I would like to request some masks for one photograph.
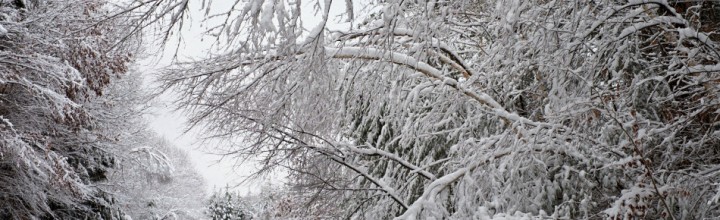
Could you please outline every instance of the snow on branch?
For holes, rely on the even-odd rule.
[[[327,54],[334,58],[345,59],[351,59],[355,58],[360,59],[365,59],[385,61],[409,67],[426,75],[436,80],[440,80],[444,84],[457,89],[484,105],[492,109],[497,109],[500,111],[504,111],[501,105],[488,95],[484,93],[478,93],[465,89],[457,80],[444,76],[443,72],[424,62],[419,61],[412,57],[398,52],[382,50],[373,48],[351,47],[344,47],[340,48],[326,47],[325,49]]]
[[[369,155],[379,155],[400,163],[403,166],[413,171],[418,173],[428,179],[433,180],[437,179],[435,175],[427,171],[422,168],[412,164],[395,154],[379,149],[374,147],[369,144],[365,144],[364,148],[360,148],[353,146],[346,146],[353,152]]]

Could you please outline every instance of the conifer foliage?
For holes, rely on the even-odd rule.
[[[225,189],[224,192],[216,192],[209,200],[210,202],[207,208],[207,215],[213,220],[247,220],[252,219],[251,215],[248,208],[243,203],[240,196]]]

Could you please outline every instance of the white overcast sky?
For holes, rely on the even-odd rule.
[[[148,117],[151,128],[177,146],[187,151],[195,165],[197,170],[206,180],[207,186],[206,191],[211,192],[215,189],[235,185],[252,171],[252,164],[238,166],[236,161],[229,159],[222,160],[220,156],[210,154],[212,146],[201,146],[194,131],[184,134],[186,117],[182,112],[174,111],[175,107],[171,103],[173,94],[165,94],[157,100],[156,106]],[[201,58],[207,54],[214,39],[205,37],[204,40],[201,33],[208,24],[201,25],[203,18],[203,12],[199,9],[200,0],[190,2],[191,16],[191,21],[186,23],[182,35],[183,40],[178,49],[178,56],[180,60],[191,58]],[[152,81],[155,73],[161,68],[170,64],[177,44],[177,38],[173,38],[161,59],[157,56],[146,59],[139,63],[141,70],[146,73],[145,80],[148,85],[153,86]],[[313,15],[312,1],[304,1],[303,21],[306,29],[310,29],[319,23],[321,14]],[[279,178],[273,178],[273,180],[261,180],[241,185],[234,189],[242,193],[259,193],[261,185],[269,185],[268,182],[277,182]],[[332,5],[329,26],[341,26],[336,22],[340,20],[337,15],[345,10],[344,1],[335,0]],[[228,0],[214,1],[212,7],[215,12],[225,11],[231,7],[234,1]],[[370,10],[360,1],[355,1],[354,8],[356,12]]]

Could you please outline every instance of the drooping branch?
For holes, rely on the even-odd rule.
[[[372,48],[350,47],[334,48],[336,47],[325,47],[326,52],[331,58],[342,59],[363,59],[384,61],[408,67],[422,73],[427,76],[457,90],[488,108],[489,112],[494,114],[502,119],[508,126],[513,121],[540,127],[553,127],[555,126],[534,121],[510,112],[503,108],[496,100],[486,93],[471,91],[460,84],[457,80],[444,76],[441,71],[424,62],[418,60],[412,57],[398,52],[388,51]]]
[[[436,56],[444,63],[449,65],[454,69],[462,73],[465,78],[475,75],[465,62],[462,57],[455,52],[455,50],[446,43],[436,38],[431,38],[429,44],[434,49],[440,50],[437,52],[431,49],[426,51],[429,55]],[[385,33],[388,31],[383,31],[383,25],[378,27],[372,28],[366,31],[349,33],[338,31],[341,35],[341,38],[346,40],[364,37],[380,36],[383,34],[387,34],[396,37],[404,37],[417,38],[418,33],[412,30],[404,28],[392,28],[391,33]],[[348,46],[347,41],[342,43]],[[357,46],[355,45],[348,45],[350,46]]]
[[[358,148],[354,146],[347,146],[352,152],[364,154],[369,155],[377,155],[382,156],[389,159],[397,162],[403,166],[417,173],[430,180],[434,180],[438,178],[433,174],[425,170],[421,167],[419,167],[403,159],[397,155],[374,147],[369,145],[366,145],[367,148]]]
[[[345,161],[345,159],[329,152],[329,148],[316,146],[303,140],[303,139],[291,133],[296,130],[280,125],[269,124],[265,123],[261,120],[241,114],[233,114],[233,116],[247,120],[252,123],[265,126],[280,135],[277,136],[268,135],[272,138],[284,141],[285,142],[309,149],[327,157],[332,161],[341,165],[353,171],[377,186],[386,194],[405,210],[407,210],[408,206],[397,194],[394,189],[383,181],[372,176],[359,167],[356,166]],[[223,106],[216,107],[229,112],[233,112]]]
[[[422,73],[427,76],[436,80],[441,80],[443,84],[450,86],[462,92],[491,109],[502,109],[502,106],[490,96],[484,93],[478,93],[468,90],[461,86],[457,80],[443,76],[443,72],[424,62],[418,60],[412,57],[398,52],[388,51],[372,48],[350,47],[335,48],[333,47],[325,47],[326,53],[331,57],[341,59],[364,59],[384,61],[408,67]]]

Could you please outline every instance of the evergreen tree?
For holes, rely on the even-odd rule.
[[[238,194],[232,193],[226,189],[227,190],[217,192],[211,196],[209,205],[207,213],[209,217],[213,220],[248,220],[252,219],[252,215],[249,214],[246,206],[241,202]]]

